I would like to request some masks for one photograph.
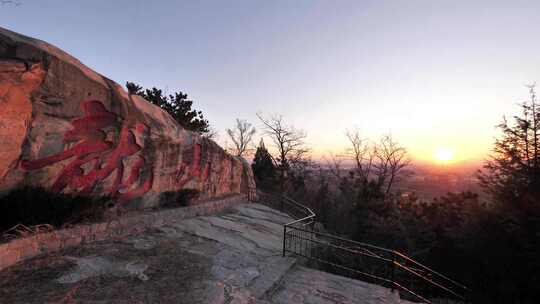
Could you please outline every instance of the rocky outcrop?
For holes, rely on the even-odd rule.
[[[398,293],[384,287],[299,266],[295,257],[281,257],[283,225],[293,220],[287,215],[258,204],[238,204],[228,212],[186,219],[177,219],[136,235],[93,243],[87,243],[77,248],[26,260],[0,272],[0,296],[3,302],[12,304],[53,303],[71,303],[67,298],[79,303],[115,303],[159,303],[280,304],[284,303],[315,304],[367,304],[414,303],[401,300]]]
[[[203,198],[211,198],[233,193],[246,193],[255,186],[249,165],[239,159],[231,156],[213,142],[182,128],[167,113],[138,96],[129,94],[118,84],[93,71],[71,56],[50,44],[0,28],[0,194],[23,185],[41,186],[56,192],[77,193],[92,195],[108,195],[118,202],[136,201],[150,203],[159,200],[159,193],[184,189],[197,189]]]

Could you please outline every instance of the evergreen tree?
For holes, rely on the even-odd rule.
[[[529,89],[530,99],[521,104],[521,115],[513,117],[512,123],[505,119],[498,127],[503,133],[495,142],[493,152],[489,160],[485,162],[484,171],[478,174],[482,185],[493,197],[493,220],[489,224],[489,234],[494,235],[487,244],[483,244],[483,253],[488,252],[483,257],[493,265],[502,265],[496,269],[505,269],[506,271],[496,272],[492,276],[500,281],[500,286],[508,286],[506,294],[521,294],[522,298],[538,299],[539,294],[536,290],[540,280],[538,273],[540,273],[540,239],[538,233],[540,229],[540,121],[539,106],[536,99],[535,86],[531,85]],[[508,269],[520,269],[517,271],[507,271]]]
[[[493,153],[485,164],[484,171],[479,173],[479,177],[482,184],[493,196],[497,202],[515,202],[525,200],[540,202],[540,114],[535,92],[535,85],[530,85],[529,89],[530,99],[521,104],[522,111],[520,116],[514,116],[512,124],[505,117],[498,127],[502,132],[502,136],[495,141]]]
[[[127,82],[126,87],[130,95],[138,95],[144,98],[151,103],[160,107],[169,113],[175,121],[176,121],[183,127],[188,130],[206,134],[210,132],[209,122],[204,118],[202,112],[192,109],[193,101],[188,99],[187,95],[180,91],[173,94],[165,95],[162,90],[154,87],[151,89],[144,89],[140,86],[132,82]]]
[[[257,184],[262,188],[272,190],[275,186],[276,171],[272,157],[266,148],[262,138],[258,147],[256,151],[254,159],[252,164],[252,168]]]
[[[326,177],[321,174],[320,177],[320,181],[318,189],[315,198],[315,207],[318,220],[325,225],[328,225],[330,197],[329,188],[329,183]]]

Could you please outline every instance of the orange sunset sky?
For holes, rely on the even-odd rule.
[[[163,1],[158,5],[149,5],[144,1],[99,1],[83,2],[55,1],[25,1],[23,9],[13,6],[0,6],[0,22],[3,27],[48,41],[67,51],[95,70],[122,84],[131,80],[147,87],[186,91],[220,135],[220,143],[225,140],[225,128],[233,126],[235,118],[245,119],[259,126],[255,113],[280,113],[297,127],[306,130],[314,158],[318,159],[330,152],[339,153],[346,147],[345,129],[357,127],[370,139],[388,132],[410,150],[412,157],[419,160],[455,162],[484,159],[497,133],[494,128],[504,114],[511,114],[518,110],[516,104],[528,97],[525,85],[540,78],[540,29],[538,16],[540,1],[530,1],[193,1],[189,3]],[[444,151],[452,157],[438,157]]]

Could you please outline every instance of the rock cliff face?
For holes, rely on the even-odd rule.
[[[184,189],[197,189],[204,199],[234,193],[247,193],[254,183],[250,166],[241,160],[229,155],[215,143],[181,127],[167,113],[138,96],[129,94],[118,84],[93,71],[71,56],[50,44],[0,28],[0,194],[23,185],[41,186],[56,192],[77,193],[92,195],[109,195],[120,203],[130,201],[155,202],[159,197],[159,193]]]

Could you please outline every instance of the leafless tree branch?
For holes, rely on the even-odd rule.
[[[22,3],[18,1],[8,0],[0,0],[0,4],[3,5],[9,5],[20,6]]]
[[[357,171],[364,181],[368,181],[372,170],[374,155],[372,145],[368,139],[361,137],[359,128],[354,129],[346,131],[346,135],[350,143],[351,147],[347,150],[347,154],[352,158],[355,163]]]
[[[236,126],[232,129],[226,129],[227,133],[232,141],[234,145],[233,150],[235,155],[241,157],[245,155],[248,151],[249,145],[251,143],[256,132],[256,130],[251,123],[247,122],[246,120],[236,119]]]

